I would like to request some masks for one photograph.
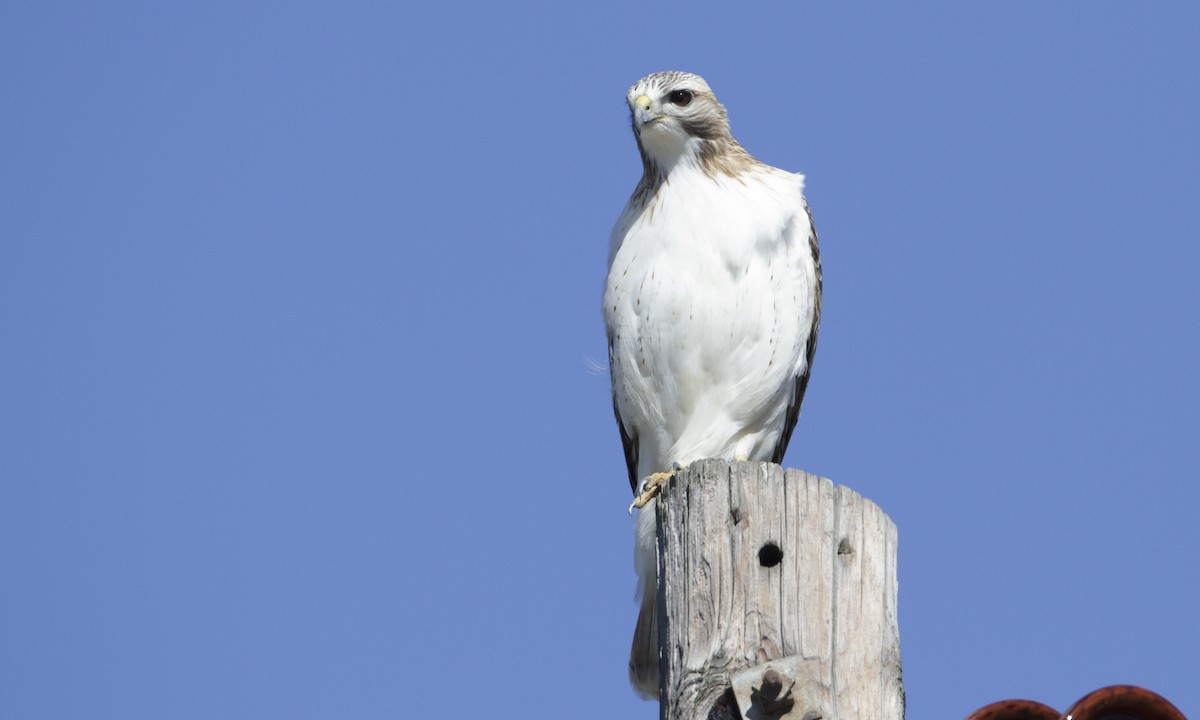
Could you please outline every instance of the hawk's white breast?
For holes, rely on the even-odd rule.
[[[805,371],[805,349],[813,319],[816,272],[809,243],[810,221],[802,194],[803,176],[759,165],[737,176],[710,176],[695,166],[675,167],[668,180],[644,206],[632,199],[613,230],[604,310],[610,334],[614,394],[620,419],[639,441],[638,476],[706,457],[769,459],[781,433],[797,375]]]

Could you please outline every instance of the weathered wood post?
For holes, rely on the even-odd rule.
[[[660,640],[663,648],[661,716],[664,720],[714,720],[726,718],[811,720],[903,720],[904,709],[897,617],[897,533],[894,524],[877,506],[848,489],[797,470],[785,471],[775,464],[703,460],[678,473],[663,490],[658,506]]]

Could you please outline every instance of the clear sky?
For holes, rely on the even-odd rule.
[[[1199,252],[1200,6],[1195,3],[493,3],[6,3],[0,11],[0,718],[657,718],[628,688],[625,666],[635,612],[629,487],[611,411],[600,306],[609,230],[641,172],[623,98],[628,85],[653,70],[680,69],[703,74],[729,111],[735,136],[762,161],[806,174],[824,260],[825,307],[813,378],[786,464],[829,477],[876,501],[899,526],[901,640],[910,719],[959,718],[991,700],[1027,696],[1063,709],[1088,691],[1117,681],[1145,685],[1200,717],[1200,387]]]

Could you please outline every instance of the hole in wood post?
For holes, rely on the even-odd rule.
[[[772,542],[767,542],[759,551],[758,556],[760,563],[763,567],[773,567],[779,564],[783,557],[783,551],[778,545]]]
[[[715,703],[705,720],[742,720],[742,716],[739,711],[735,693],[730,686]]]
[[[843,538],[839,543],[837,550],[837,554],[842,555],[846,555],[853,554],[854,551],[848,538]]]

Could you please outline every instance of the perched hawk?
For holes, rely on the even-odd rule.
[[[627,93],[634,134],[643,163],[643,175],[612,232],[603,310],[606,321],[614,405],[632,487],[646,499],[671,469],[706,457],[780,462],[796,423],[808,381],[820,320],[822,280],[817,238],[803,191],[804,176],[779,170],[755,160],[731,135],[726,113],[702,77],[682,72],[661,72],[640,79]],[[641,695],[659,696],[659,655],[655,605],[657,577],[654,500],[649,500],[636,516],[635,562],[642,602],[630,657],[630,678]]]

